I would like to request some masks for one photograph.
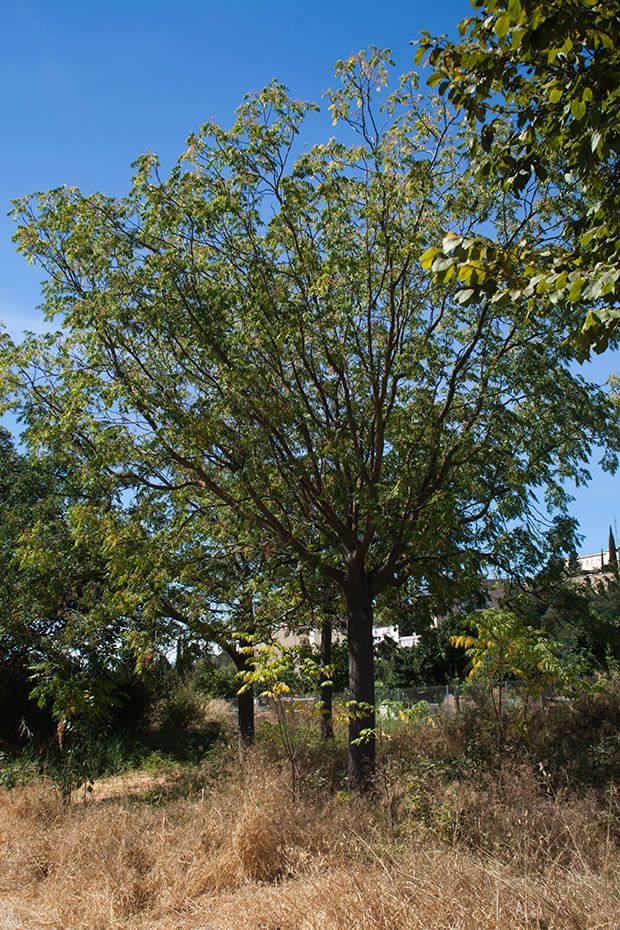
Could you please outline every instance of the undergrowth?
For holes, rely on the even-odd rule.
[[[308,745],[307,770],[293,799],[286,759],[279,750],[277,731],[269,728],[240,766],[221,748],[199,763],[158,766],[98,784],[90,795],[78,794],[69,805],[49,779],[39,778],[0,795],[0,924],[4,928],[70,927],[74,930],[169,930],[337,930],[354,927],[363,930],[464,930],[474,927],[498,930],[614,930],[620,923],[620,801],[611,770],[617,750],[612,729],[618,694],[612,690],[597,705],[550,706],[541,711],[535,732],[499,755],[474,702],[455,715],[422,716],[385,722],[378,734],[378,772],[374,792],[360,799],[346,790],[342,731],[333,746],[318,753]],[[587,759],[602,759],[599,772],[588,770]]]

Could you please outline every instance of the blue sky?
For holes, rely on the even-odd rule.
[[[99,4],[58,0],[19,0],[4,5],[0,41],[0,124],[4,138],[0,151],[0,273],[0,315],[14,339],[25,329],[40,329],[39,299],[40,271],[26,265],[11,242],[12,222],[4,216],[13,197],[66,184],[123,195],[128,186],[131,162],[143,151],[156,151],[167,169],[182,151],[187,135],[209,118],[228,125],[244,93],[261,88],[274,77],[288,85],[294,96],[320,101],[322,92],[332,84],[334,62],[370,45],[391,48],[399,71],[413,68],[413,51],[409,44],[422,29],[456,36],[457,24],[470,10],[467,0],[445,0],[441,3],[324,0],[303,4],[271,0],[261,3],[233,0],[227,4],[190,0],[178,5],[160,0],[112,0]],[[593,464],[591,486],[578,490],[574,507],[585,537],[582,550],[587,553],[607,545],[608,524],[620,519],[620,477],[605,475]],[[618,355],[607,354],[585,368],[584,375],[600,382],[620,369]],[[307,142],[322,141],[331,129],[326,114],[315,118]]]

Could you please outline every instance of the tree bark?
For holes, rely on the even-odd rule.
[[[373,613],[372,600],[364,568],[360,566],[349,570],[345,586],[349,659],[349,684],[351,703],[351,714],[349,720],[349,784],[354,791],[363,792],[371,787],[375,772],[375,711],[373,624]]]
[[[240,755],[254,744],[255,730],[254,705],[254,695],[252,685],[247,690],[239,694],[237,698],[238,722],[238,738]]]
[[[238,738],[239,754],[241,758],[244,752],[254,744],[255,732],[254,697],[253,687],[250,685],[246,690],[237,694]],[[228,645],[226,650],[234,662],[238,672],[249,671],[245,654],[239,652]]]
[[[334,738],[333,723],[332,717],[333,711],[333,684],[322,684],[320,692],[321,706],[321,737],[324,742]],[[325,620],[322,626],[321,635],[321,667],[324,669],[331,664],[332,628],[332,624],[330,620]],[[327,677],[324,676],[324,680],[330,680],[331,676],[327,672]]]

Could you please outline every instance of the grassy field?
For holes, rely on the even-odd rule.
[[[78,789],[67,802],[49,779],[38,778],[0,794],[0,927],[4,930],[260,930],[487,930],[616,930],[620,924],[620,804],[612,776],[618,760],[617,695],[604,706],[553,709],[540,718],[527,745],[493,753],[493,733],[473,704],[464,713],[388,723],[380,737],[377,787],[369,798],[354,797],[345,789],[343,732],[333,747],[321,752],[317,743],[300,747],[299,762],[302,776],[295,799],[291,791],[290,764],[281,749],[275,726],[265,721],[255,752],[240,766],[224,730],[221,746],[202,764],[165,764],[97,781],[92,791]]]

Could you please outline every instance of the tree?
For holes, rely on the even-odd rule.
[[[610,524],[609,529],[608,552],[609,552],[608,559],[609,565],[612,571],[616,574],[618,574],[618,560],[616,544],[612,528]]]
[[[572,588],[567,585],[540,619],[541,625],[552,633],[562,644],[565,654],[572,654],[582,663],[589,674],[612,673],[617,671],[620,663],[620,587],[617,578],[602,577],[598,578],[587,578]]]
[[[589,610],[589,622],[587,628],[579,631],[588,646],[593,666],[607,672],[618,673],[620,669],[620,582],[617,577],[612,579],[606,579],[592,585],[586,592]]]
[[[502,243],[485,235],[444,238],[443,249],[429,256],[435,270],[444,275],[448,267],[457,270],[464,287],[500,300],[521,301],[534,313],[551,300],[565,307],[563,331],[571,332],[580,358],[586,356],[592,347],[599,353],[616,339],[620,322],[620,264],[618,253],[620,198],[618,185],[620,130],[617,116],[620,105],[620,6],[616,0],[471,0],[476,14],[461,23],[459,44],[422,35],[417,61],[427,53],[433,71],[428,81],[463,112],[476,134],[470,145],[472,172],[479,181],[528,200],[536,184],[561,170],[568,195],[565,201],[567,222],[556,226],[547,222],[538,237],[520,230],[512,240]]]
[[[530,698],[551,687],[559,693],[570,694],[578,691],[583,670],[579,664],[569,658],[563,657],[561,645],[542,630],[525,624],[518,615],[508,610],[492,608],[470,614],[466,621],[471,628],[473,635],[464,634],[452,636],[452,645],[465,649],[470,662],[469,679],[484,681],[491,685],[491,693],[497,729],[498,748],[502,750],[505,734],[505,710],[502,694],[505,682],[511,679],[520,680],[522,704],[520,733],[524,731]],[[497,698],[493,686],[497,684]]]
[[[569,553],[567,564],[567,568],[569,573],[574,575],[581,572],[581,565],[576,549],[572,548]]]
[[[591,575],[582,571],[572,572],[570,566],[558,560],[550,563],[539,573],[525,583],[504,584],[502,595],[502,607],[518,617],[525,626],[541,630],[559,644],[561,657],[579,664],[585,674],[592,676],[612,672],[617,668],[620,657],[620,614],[618,610],[620,589],[617,578],[604,574]]]
[[[445,684],[463,677],[466,663],[463,658],[462,653],[454,647],[451,641],[451,637],[461,631],[463,626],[462,616],[454,615],[443,620],[436,626],[432,626],[422,632],[419,644],[412,650],[414,661],[409,684]],[[405,684],[404,680],[400,683]]]
[[[29,732],[45,731],[49,735],[52,723],[50,716],[36,711],[35,705],[28,700],[31,689],[31,663],[41,658],[45,638],[54,622],[54,610],[43,615],[28,608],[33,602],[32,583],[35,579],[32,572],[19,570],[18,546],[22,535],[30,529],[35,521],[57,511],[51,497],[52,477],[40,468],[32,467],[25,457],[17,452],[7,431],[0,429],[0,563],[3,579],[0,595],[0,738],[3,743],[11,745],[18,740],[20,726]]]
[[[72,533],[70,505],[81,497],[80,484],[65,474],[53,458],[30,459],[15,449],[7,431],[0,429],[0,562],[4,579],[0,595],[0,666],[2,673],[2,689],[0,733],[10,743],[16,742],[20,727],[38,740],[49,737],[53,717],[60,726],[83,719],[102,722],[113,708],[135,702],[135,691],[131,694],[133,666],[127,654],[118,648],[133,619],[115,610],[105,590],[107,579],[104,552],[94,550]],[[39,714],[31,697],[39,696]]]
[[[425,593],[476,575],[486,563],[514,561],[524,572],[541,558],[551,540],[566,548],[575,525],[564,518],[565,534],[536,532],[539,503],[531,490],[544,487],[553,517],[567,507],[562,482],[569,476],[585,477],[581,464],[594,442],[618,444],[618,428],[606,396],[569,370],[570,355],[551,336],[560,319],[553,304],[539,317],[524,313],[519,305],[457,300],[454,285],[438,283],[420,266],[420,256],[445,228],[467,229],[484,216],[511,236],[516,216],[497,195],[463,180],[464,164],[453,144],[451,119],[442,103],[420,97],[412,74],[379,106],[375,92],[387,85],[389,56],[374,50],[338,64],[341,86],[330,94],[332,114],[351,144],[332,139],[293,160],[291,153],[310,105],[293,101],[278,83],[246,98],[230,131],[210,122],[188,140],[188,147],[166,180],[161,178],[155,156],[139,158],[130,195],[121,199],[65,188],[16,202],[19,247],[46,270],[45,305],[48,316],[59,314],[64,328],[57,337],[29,338],[8,357],[29,440],[51,445],[73,467],[109,485],[111,494],[140,488],[186,512],[218,512],[219,531],[233,538],[243,526],[269,539],[270,550],[324,578],[340,592],[346,615],[351,701],[349,771],[352,787],[365,788],[374,770],[374,741],[359,736],[374,731],[373,604],[394,585]]]

